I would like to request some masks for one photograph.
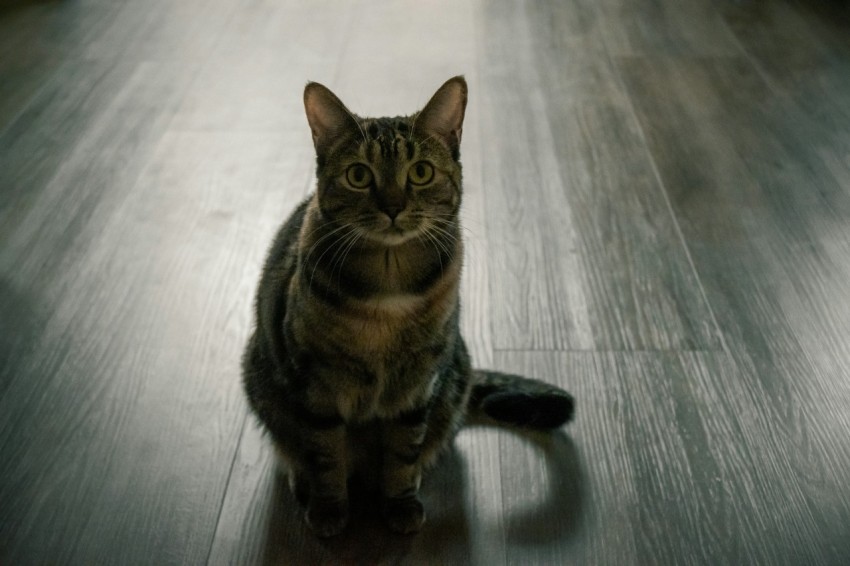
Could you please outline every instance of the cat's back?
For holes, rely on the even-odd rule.
[[[269,249],[264,265],[260,283],[260,291],[277,276],[285,272],[293,273],[297,259],[299,235],[305,220],[306,214],[310,199],[306,199],[298,205],[279,229]]]
[[[290,282],[294,276],[297,268],[299,235],[303,225],[310,199],[306,199],[294,210],[278,231],[268,252],[262,271],[256,297],[256,305],[257,327],[253,341],[259,346],[269,346],[272,352],[279,351],[282,345],[279,334],[286,314],[287,290]]]

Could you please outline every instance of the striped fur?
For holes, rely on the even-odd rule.
[[[270,434],[288,469],[293,490],[306,507],[306,521],[319,536],[333,536],[345,527],[348,517],[347,480],[356,472],[375,478],[388,527],[399,532],[416,532],[424,520],[424,511],[417,495],[423,470],[445,449],[470,412],[518,425],[545,428],[560,426],[572,415],[572,398],[562,390],[531,379],[473,370],[459,329],[459,282],[463,250],[458,216],[462,192],[459,152],[467,84],[458,76],[444,84],[422,111],[407,117],[366,119],[352,115],[332,92],[313,82],[305,90],[305,106],[317,154],[318,191],[298,207],[278,232],[263,270],[256,302],[257,327],[248,344],[243,361],[244,385],[252,408]]]

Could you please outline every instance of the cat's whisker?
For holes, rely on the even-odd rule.
[[[355,223],[369,218],[369,215],[361,215],[354,218],[350,221],[345,223],[324,235],[315,242],[314,242],[304,259],[305,264],[309,260],[310,256],[318,245],[327,238],[343,229],[355,226]],[[314,234],[323,227],[327,226],[331,222],[326,222],[319,227],[311,231],[310,235]],[[309,235],[304,239],[309,241]]]
[[[440,263],[440,275],[444,274],[443,273],[443,260],[441,256],[440,251],[434,243],[434,238],[427,230],[423,230],[416,235],[416,238],[421,242],[423,246],[428,246],[432,247],[437,254],[437,258]]]
[[[447,226],[458,226],[463,229],[468,230],[468,228],[460,223],[456,215],[428,213],[413,213],[410,217],[421,222],[429,222]]]
[[[428,216],[432,218],[448,219],[448,222],[461,224],[464,227],[469,224],[473,224],[477,227],[482,228],[485,226],[485,222],[481,219],[473,217],[469,217],[462,214],[452,213],[448,213],[428,212]]]
[[[453,252],[446,243],[441,241],[437,234],[430,232],[436,227],[432,226],[423,232],[436,244],[434,245],[440,247],[437,249],[439,255],[440,249],[451,259],[455,258]]]
[[[336,249],[333,255],[328,261],[332,264],[337,256],[337,255],[354,235],[357,231],[357,227],[352,224],[349,224],[346,226],[352,228],[344,235],[334,242]]]
[[[320,223],[316,226],[308,233],[303,236],[304,241],[308,241],[317,232],[335,223],[331,220],[327,220]],[[352,218],[331,232],[332,233],[339,229],[367,219],[372,215],[367,214],[363,214]]]
[[[337,238],[319,257],[316,261],[311,274],[309,285],[311,288],[314,279],[316,270],[321,263],[323,257],[332,249],[339,244],[349,236],[352,232],[356,231],[356,227],[352,227],[351,231]],[[353,226],[349,224],[345,226],[347,227]]]
[[[441,213],[429,211],[430,212],[421,212],[411,213],[411,217],[422,220],[432,220],[447,224],[466,226],[466,224],[471,223],[482,227],[484,223],[477,219],[461,218],[457,213]]]
[[[362,232],[356,229],[355,229],[343,243],[339,247],[339,251],[342,252],[338,259],[333,262],[330,272],[330,277],[332,278],[334,273],[337,269],[337,265],[340,267],[337,275],[337,286],[340,287],[341,281],[341,277],[344,266],[345,260],[357,242],[362,236]],[[333,255],[336,257],[337,253]]]
[[[423,144],[428,141],[436,137],[436,135],[434,134],[432,134],[418,143]]]
[[[471,236],[479,236],[470,228],[461,224],[459,226],[457,221],[448,220],[444,220],[440,218],[433,218],[426,218],[431,221],[436,225],[452,227],[457,227],[459,228]]]
[[[456,235],[435,224],[432,224],[428,227],[440,234],[446,238],[452,243],[457,242],[458,238]]]
[[[427,230],[426,230],[421,233],[428,238],[428,240],[434,248],[436,252],[437,257],[440,264],[441,276],[445,275],[444,274],[444,270],[440,250],[437,246],[437,242],[434,240],[434,236],[430,234]]]
[[[421,114],[421,112],[417,112],[414,116],[413,119],[412,124],[410,128],[410,132],[408,137],[408,141],[412,141],[415,130],[416,122]]]
[[[332,236],[341,230],[348,228],[351,224],[344,224],[322,236],[312,244],[308,252],[304,258],[305,264],[309,259],[313,252],[323,241]],[[316,233],[315,229],[312,233]]]
[[[349,255],[351,251],[359,240],[363,237],[363,232],[358,231],[354,238],[349,244],[341,259],[340,263],[340,267],[338,275],[338,279],[337,283],[339,289],[340,288],[342,271],[344,267],[345,262]]]
[[[345,248],[350,241],[356,237],[356,230],[351,230],[343,237],[335,243],[335,251],[328,261],[330,265],[329,275],[332,279],[338,260],[338,259]]]

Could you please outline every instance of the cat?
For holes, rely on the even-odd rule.
[[[422,110],[406,117],[368,119],[353,114],[327,87],[311,81],[304,90],[304,104],[316,153],[317,191],[295,210],[277,234],[264,265],[256,299],[256,326],[243,355],[243,382],[251,408],[270,435],[287,471],[291,490],[306,509],[306,524],[321,538],[342,533],[348,522],[348,479],[356,473],[373,478],[382,515],[390,529],[403,534],[419,531],[426,515],[418,494],[422,472],[431,466],[469,416],[522,427],[553,430],[572,418],[574,401],[569,393],[539,380],[473,369],[459,326],[459,283],[463,251],[459,213],[462,195],[460,149],[468,86],[460,75],[442,85]]]

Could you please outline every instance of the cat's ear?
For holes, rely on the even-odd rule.
[[[309,82],[305,88],[304,95],[304,105],[314,144],[317,152],[321,152],[328,147],[331,141],[348,129],[357,129],[358,125],[351,113],[334,93],[325,86],[315,82]]]
[[[440,87],[417,117],[415,124],[415,129],[423,131],[439,140],[456,156],[461,140],[463,122],[467,100],[467,85],[465,80],[461,75],[448,80]]]

